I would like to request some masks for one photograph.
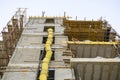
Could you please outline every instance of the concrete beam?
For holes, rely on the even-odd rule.
[[[71,58],[70,61],[72,63],[99,63],[97,62],[102,63],[106,62],[109,63],[109,62],[112,63],[110,62],[115,63],[120,63],[120,58]]]

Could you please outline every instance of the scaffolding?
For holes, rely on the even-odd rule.
[[[26,8],[19,8],[16,12],[12,17],[10,20],[11,21],[8,21],[7,25],[4,27],[1,33],[2,33],[2,38],[4,39],[0,42],[1,44],[0,43],[1,47],[0,50],[2,53],[0,55],[0,70],[2,70],[1,66],[2,67],[8,66],[7,65],[13,53],[19,39],[22,33],[24,25],[25,27],[26,21]],[[1,77],[3,74],[3,72],[0,72]]]
[[[20,8],[18,10],[8,23],[6,27],[2,30],[3,41],[0,42],[0,51],[2,52],[0,56],[0,75],[3,75],[2,80],[14,80],[18,79],[23,80],[21,79],[28,80],[120,80],[120,48],[119,39],[116,39],[116,37],[120,38],[120,37],[116,31],[109,25],[107,21],[102,20],[92,21],[94,20],[89,21],[83,20],[85,21],[79,20],[71,20],[67,19],[66,15],[64,12],[64,17],[50,17],[44,16],[44,11],[42,15],[43,16],[30,16],[27,24],[26,17],[26,9]],[[4,76],[3,74],[5,71]]]
[[[64,30],[66,36],[67,35],[69,38],[69,40],[76,40],[81,41],[85,40],[98,41],[105,41],[105,42],[107,41],[114,40],[115,35],[112,35],[116,32],[112,33],[109,31],[111,31],[111,27],[109,26],[108,25],[107,21],[101,21],[103,20],[95,21],[83,21],[69,20],[64,19],[63,22],[64,28],[65,26],[65,32]],[[114,37],[109,37],[112,36]]]

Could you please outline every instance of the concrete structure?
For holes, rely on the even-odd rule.
[[[61,27],[63,18],[52,18],[54,19],[54,23],[48,23],[50,22],[43,23],[48,20],[50,19],[48,18],[42,18],[36,19],[38,18],[32,18],[31,20],[30,18],[20,38],[16,48],[10,61],[9,62],[8,67],[20,68],[19,70],[15,69],[8,69],[5,71],[13,71],[15,70],[17,72],[8,72],[4,73],[3,80],[15,80],[19,78],[19,79],[23,79],[27,80],[27,79],[31,80],[35,80],[38,74],[37,74],[39,62],[39,57],[43,57],[40,55],[45,55],[44,50],[45,39],[46,39],[48,33],[45,30],[45,29],[50,27],[54,28],[54,42],[52,46],[53,54],[52,59],[49,66],[49,73],[51,73],[49,77],[48,78],[49,80],[54,80],[54,79],[58,80],[71,79],[75,79],[74,74],[73,76],[74,71],[73,70],[70,66],[70,63],[65,62],[63,61],[69,59],[73,56],[63,56],[63,52],[65,52],[67,48],[67,44],[62,43],[65,41],[68,41],[68,37],[63,35],[64,31],[64,27],[62,25]],[[10,77],[13,76],[15,77]],[[50,79],[49,78],[50,76]]]
[[[2,33],[2,41],[0,41],[0,71],[1,69],[0,74],[2,76],[4,71],[2,71],[6,69],[5,68],[7,65],[13,53],[19,39],[23,30],[23,24],[24,26],[23,22],[25,19],[24,20],[25,15],[25,11],[27,10],[23,9],[19,8],[21,9],[17,9],[19,10],[17,11],[16,12],[12,17],[11,20],[9,20],[7,24],[3,29],[1,33]]]
[[[49,65],[48,77],[47,80],[120,80],[120,52],[119,41],[114,38],[118,37],[116,31],[112,32],[113,28],[107,25],[109,24],[101,20],[99,21],[82,21],[70,20],[66,18],[68,17],[44,17],[44,14],[42,17],[38,16],[38,17],[34,16],[30,16],[26,24],[22,26],[21,30],[23,30],[20,35],[19,41],[18,42],[8,64],[5,68],[7,69],[2,71],[4,72],[2,79],[3,80],[38,80],[41,70],[41,65],[42,61],[46,54],[45,47],[45,43],[47,40],[48,33],[47,30],[48,28],[52,28],[54,31],[53,43],[51,46],[53,54]],[[96,34],[98,33],[99,35]]]

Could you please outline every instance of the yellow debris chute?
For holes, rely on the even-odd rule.
[[[39,76],[39,80],[47,80],[48,73],[48,69],[49,63],[51,59],[52,53],[53,55],[51,48],[51,47],[53,40],[53,36],[54,32],[53,34],[53,29],[49,28],[48,31],[48,37],[46,42],[45,45],[46,54],[45,57],[42,62],[42,67],[41,72]]]

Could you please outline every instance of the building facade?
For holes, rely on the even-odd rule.
[[[66,17],[53,17],[37,16],[39,17],[34,16],[30,16],[28,20],[25,25],[20,25],[20,27],[16,28],[16,35],[13,41],[16,41],[14,49],[11,56],[8,64],[3,72],[2,80],[40,80],[39,78],[42,72],[44,59],[47,54],[47,52],[45,48],[46,42],[48,40],[49,32],[48,34],[48,29],[52,29],[53,31],[53,36],[51,48],[52,54],[49,65],[47,66],[49,67],[47,73],[47,79],[41,79],[44,80],[120,80],[120,60],[119,51],[120,47],[119,46],[119,42],[116,38],[117,34],[113,29],[107,22],[102,20],[94,21],[93,20],[89,21],[70,20]],[[8,24],[8,31],[12,32],[11,31],[10,26]],[[15,20],[14,19],[13,24],[14,26],[14,22],[18,20]],[[24,24],[24,21],[20,21],[23,23],[20,24]],[[2,41],[0,45],[3,45]],[[20,33],[19,32],[18,34],[19,30],[21,30]],[[4,38],[3,36],[3,40],[5,40]],[[12,46],[12,44],[9,45]]]

